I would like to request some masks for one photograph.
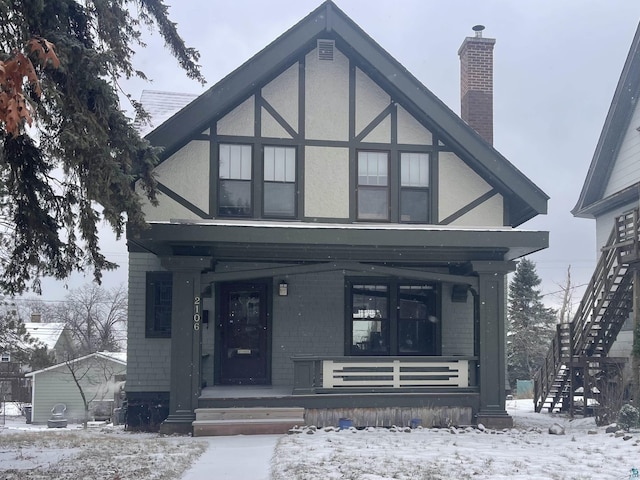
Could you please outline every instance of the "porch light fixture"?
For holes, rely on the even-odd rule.
[[[288,294],[288,285],[286,281],[282,280],[279,284],[279,291],[278,289],[279,296],[287,296]]]

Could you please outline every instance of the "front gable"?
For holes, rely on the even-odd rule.
[[[627,57],[592,160],[577,203],[572,212],[575,216],[592,218],[601,216],[620,208],[625,209],[627,205],[639,201],[640,167],[640,109],[638,103],[640,92],[640,26],[639,24]]]
[[[516,226],[539,213],[546,212],[546,196],[354,24],[331,2],[326,2],[272,44],[147,136],[153,144],[165,147],[165,157],[156,170],[161,195],[158,208],[146,203],[144,209],[148,221],[190,220],[219,218],[282,219],[322,222],[378,221],[489,227]],[[222,172],[221,147],[231,144],[234,151],[249,146],[249,172]],[[276,155],[292,155],[296,159],[287,179],[269,176],[265,148]],[[363,185],[362,165],[373,165],[362,159],[368,151],[378,155],[377,163],[389,169],[365,180],[376,185]],[[419,180],[404,181],[401,164],[411,164],[428,166],[428,174]],[[384,219],[361,212],[364,202],[383,201],[386,194],[388,213]],[[413,218],[403,210],[402,201],[412,195],[424,202],[426,213]],[[281,202],[285,191],[297,192],[282,211],[272,207],[269,188],[277,189],[274,202]],[[387,193],[374,192],[381,182],[387,182]],[[369,187],[370,196],[358,196]],[[276,171],[282,161],[276,160]]]

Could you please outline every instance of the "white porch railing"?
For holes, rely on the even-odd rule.
[[[397,388],[437,386],[468,387],[468,361],[464,360],[441,362],[420,362],[395,359],[387,361],[363,362],[324,360],[323,367],[322,388],[360,387],[373,388]]]
[[[476,385],[471,379],[474,375],[475,357],[342,357],[326,358],[306,356],[293,357],[294,365],[294,393],[316,393],[320,390],[346,391],[360,389],[378,389],[382,390],[440,388],[466,388]]]

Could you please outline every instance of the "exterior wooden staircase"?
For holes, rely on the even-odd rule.
[[[559,325],[544,362],[534,378],[534,403],[537,413],[546,407],[550,412],[560,410],[575,414],[589,415],[589,400],[618,380],[624,359],[607,357],[609,352],[621,328],[633,310],[633,282],[635,265],[640,261],[639,215],[637,210],[618,217],[579,307],[571,323]],[[575,401],[576,396],[581,397],[581,401]]]

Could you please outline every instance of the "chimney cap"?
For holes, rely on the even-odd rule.
[[[479,38],[483,37],[482,36],[482,32],[485,28],[485,26],[480,24],[472,27],[472,29],[475,33],[475,36]]]

